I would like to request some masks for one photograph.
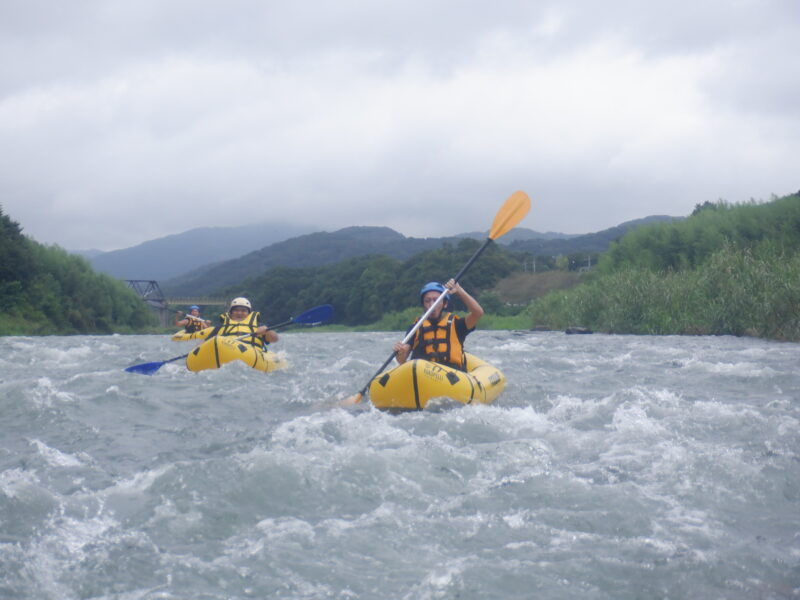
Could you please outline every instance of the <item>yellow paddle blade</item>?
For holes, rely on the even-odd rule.
[[[358,392],[358,393],[354,395],[347,398],[339,403],[339,406],[344,407],[352,406],[357,404],[361,402],[363,398],[362,392]]]
[[[522,191],[516,191],[508,198],[496,215],[489,233],[489,238],[494,240],[505,234],[516,226],[526,215],[529,212],[531,203],[530,199],[526,193]]]

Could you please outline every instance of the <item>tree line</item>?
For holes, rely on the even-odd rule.
[[[230,297],[241,295],[248,297],[256,308],[260,309],[268,322],[296,315],[316,305],[330,303],[335,307],[336,322],[348,325],[364,325],[378,321],[387,313],[402,311],[410,307],[419,306],[419,289],[430,280],[443,282],[456,275],[481,244],[477,240],[465,238],[454,244],[447,242],[437,249],[421,252],[403,260],[381,255],[361,256],[326,266],[299,268],[275,267],[265,273],[246,280],[239,285],[226,288],[220,292]],[[478,298],[484,290],[489,290],[502,278],[521,269],[521,258],[492,243],[461,280],[463,287]]]
[[[698,205],[690,217],[680,222],[648,226],[632,231],[613,244],[585,283],[566,291],[553,293],[533,302],[526,310],[533,325],[557,329],[578,325],[605,332],[648,334],[711,334],[749,335],[774,339],[800,341],[800,197],[799,193],[761,203],[751,202],[733,205],[722,201]]]
[[[155,319],[149,308],[122,282],[109,276],[94,272],[87,261],[56,247],[46,247],[25,236],[19,224],[6,215],[0,206],[0,335],[99,333],[140,331],[154,325]]]
[[[640,226],[619,239],[603,255],[576,253],[565,257],[536,256],[537,273],[548,269],[575,270],[592,264],[592,271],[581,275],[582,285],[533,300],[526,306],[509,307],[501,301],[495,289],[499,281],[513,274],[532,270],[533,256],[492,244],[462,279],[461,284],[498,318],[521,313],[527,325],[557,329],[578,325],[605,332],[657,334],[734,334],[800,341],[800,195],[795,194],[763,203],[752,202],[734,205],[721,201],[701,204],[684,220]],[[445,281],[456,274],[480,245],[479,241],[468,238],[443,242],[439,247],[401,258],[378,254],[357,257],[322,266],[300,267],[277,266],[216,291],[229,297],[246,295],[269,322],[281,321],[322,303],[334,304],[337,323],[355,327],[379,323],[400,329],[419,309],[418,289],[427,281]],[[46,247],[24,236],[19,225],[4,214],[0,206],[0,334],[139,332],[152,329],[156,320],[146,305],[120,281],[93,271],[87,261],[56,247]]]

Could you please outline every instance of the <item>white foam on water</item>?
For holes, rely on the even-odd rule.
[[[714,362],[705,357],[693,357],[686,359],[684,364],[684,368],[703,372],[715,375],[730,375],[740,377],[767,378],[777,376],[777,371],[770,367],[762,363],[746,361],[738,362],[730,362],[724,361]]]
[[[41,482],[35,472],[19,468],[12,468],[0,472],[0,492],[9,498],[14,498],[23,499],[31,488],[38,485]]]
[[[518,511],[510,514],[502,516],[504,523],[512,529],[520,529],[528,525],[529,519],[528,511]]]
[[[58,554],[65,552],[69,554],[72,560],[77,561],[83,560],[86,556],[87,546],[94,543],[108,543],[106,532],[119,525],[109,514],[99,514],[89,519],[84,518],[78,519],[65,516],[61,516],[54,518],[51,524],[53,530],[50,535],[45,537],[43,541],[44,545],[52,545],[52,549]]]
[[[395,448],[407,445],[413,441],[409,432],[395,426],[396,422],[392,417],[378,411],[372,411],[356,414],[343,410],[334,410],[326,414],[322,413],[296,418],[281,424],[275,428],[270,439],[272,449],[283,448],[301,448],[305,449],[320,448],[332,450],[343,449],[347,451],[355,447],[386,448]]]
[[[260,544],[280,541],[285,543],[288,539],[294,543],[307,544],[313,543],[315,538],[315,529],[306,521],[291,517],[276,518],[264,519],[258,522],[256,526],[263,537],[259,540]]]
[[[666,512],[661,520],[661,525],[670,525],[670,530],[681,534],[685,537],[712,540],[721,538],[725,529],[713,516],[706,511],[698,509],[692,509],[676,504]]]
[[[503,351],[518,352],[527,352],[531,351],[531,345],[528,343],[513,341],[508,341],[510,342],[503,343],[493,347],[491,351],[499,352]]]
[[[451,558],[447,564],[431,565],[420,583],[412,586],[407,593],[401,597],[405,600],[431,600],[451,597],[454,592],[454,586],[457,590],[460,586],[459,582],[468,567],[469,562],[466,558],[460,557],[455,559]]]
[[[649,400],[651,407],[660,410],[673,410],[671,411],[681,410],[684,403],[682,395],[670,390],[661,388],[657,389],[649,389],[645,390],[641,390],[643,400]]]
[[[136,473],[131,476],[117,480],[110,486],[101,490],[91,493],[99,498],[106,499],[114,495],[137,495],[142,494],[151,488],[159,478],[172,471],[180,465],[169,463],[153,469],[148,469]]]
[[[138,533],[125,534],[116,530],[118,523],[108,515],[98,515],[88,518],[74,518],[58,512],[52,516],[42,528],[42,533],[26,551],[26,570],[28,578],[36,582],[37,586],[49,593],[46,597],[59,598],[70,598],[77,597],[69,586],[62,582],[62,577],[83,562],[93,557],[122,536],[139,537]]]
[[[800,419],[789,416],[781,416],[773,418],[777,421],[776,433],[780,436],[797,436],[800,431]],[[767,440],[766,444],[770,444],[770,440]]]
[[[696,419],[702,419],[711,421],[715,421],[719,423],[724,422],[746,420],[752,420],[759,421],[763,420],[761,412],[748,405],[739,402],[735,403],[725,402],[721,400],[710,399],[708,400],[699,400],[693,403],[691,408],[692,416]]]
[[[552,422],[566,424],[577,421],[597,418],[604,419],[603,414],[614,401],[614,397],[594,398],[584,398],[568,395],[557,395],[548,399],[553,406],[547,412],[548,419]]]
[[[111,354],[115,353],[119,351],[119,346],[114,344],[110,344],[105,342],[101,342],[93,349],[100,354]]]
[[[80,362],[84,362],[88,359],[94,356],[98,349],[87,346],[80,346],[64,349],[48,346],[38,352],[37,356],[47,362],[51,362],[61,364],[72,364]]]
[[[630,436],[657,438],[666,435],[668,430],[658,421],[649,417],[646,410],[642,406],[629,403],[625,403],[616,409],[613,416],[612,428],[618,432]]]
[[[496,332],[469,339],[480,358],[502,363],[510,385],[493,406],[442,405],[437,411],[391,416],[363,404],[350,409],[323,407],[324,399],[354,393],[375,371],[393,335],[285,336],[290,371],[265,375],[242,366],[191,375],[181,363],[167,365],[151,378],[122,372],[137,352],[147,361],[182,353],[158,336],[104,338],[106,356],[90,355],[91,373],[67,366],[31,375],[29,360],[46,346],[99,348],[98,340],[60,339],[25,341],[8,376],[27,378],[21,405],[37,390],[54,410],[22,412],[16,399],[3,414],[21,433],[7,450],[12,468],[0,473],[0,495],[23,525],[10,533],[29,570],[12,582],[19,597],[65,598],[116,598],[375,597],[424,598],[485,597],[508,582],[509,596],[567,597],[571,591],[599,598],[633,597],[635,590],[718,591],[721,596],[757,597],[757,585],[780,586],[800,559],[800,547],[789,531],[797,521],[798,394],[792,370],[800,353],[794,346],[730,339],[649,338],[632,336],[531,336],[531,341]],[[740,376],[709,364],[762,365],[781,375],[779,391],[767,377]],[[72,394],[74,401],[58,401],[57,392]]]
[[[146,529],[164,533],[173,539],[190,539],[203,531],[203,515],[197,506],[186,507],[186,502],[182,499],[180,510],[171,498],[162,496],[160,504],[156,505],[146,522]]]
[[[322,374],[338,374],[349,369],[354,366],[359,367],[365,366],[370,367],[377,368],[377,366],[374,362],[359,358],[355,358],[347,355],[335,357],[334,358],[333,362],[319,366],[317,371]]]
[[[489,422],[500,431],[508,439],[519,437],[529,438],[536,441],[540,435],[550,431],[552,427],[550,415],[538,412],[531,406],[504,408],[494,405],[469,406],[469,411],[460,412],[456,406],[451,417],[457,419],[467,416],[473,416]],[[449,414],[446,418],[451,418]]]
[[[48,408],[54,406],[55,403],[68,403],[75,402],[76,398],[73,394],[60,390],[55,382],[49,377],[38,377],[34,387],[29,391],[35,405],[39,408]]]
[[[40,455],[44,457],[49,465],[59,467],[76,467],[83,466],[83,462],[75,456],[70,454],[64,453],[56,449],[49,446],[36,438],[30,441],[37,449]]]

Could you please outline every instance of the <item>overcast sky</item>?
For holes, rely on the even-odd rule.
[[[439,236],[488,228],[497,210],[511,193],[522,188],[532,197],[532,210],[521,225],[540,231],[587,233],[651,214],[686,215],[705,200],[766,200],[800,190],[800,3],[796,0],[683,0],[658,1],[594,0],[314,0],[303,2],[260,0],[75,0],[1,0],[0,21],[0,205],[34,240],[71,249],[117,249],[196,227],[278,221],[312,225],[330,231],[349,225],[387,225],[408,236]]]

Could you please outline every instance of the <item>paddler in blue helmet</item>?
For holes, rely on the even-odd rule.
[[[262,347],[278,341],[279,337],[277,333],[260,323],[260,313],[252,311],[251,303],[247,298],[237,297],[231,301],[228,312],[220,315],[220,324],[209,334],[209,338],[215,335],[240,337],[251,333],[252,338],[241,340]]]
[[[441,301],[416,332],[410,343],[397,342],[394,346],[396,360],[401,364],[407,360],[421,358],[463,370],[465,365],[464,342],[468,334],[472,332],[484,313],[480,304],[461,287],[453,278],[446,283],[430,282],[421,287],[419,294],[421,303],[426,312],[444,292],[448,292],[448,297]],[[450,296],[459,296],[469,313],[463,318],[448,311],[451,305]]]
[[[175,325],[178,326],[183,326],[185,331],[188,333],[193,333],[210,326],[211,322],[200,317],[200,308],[196,305],[189,306],[189,312],[185,314],[181,311],[177,311]]]

